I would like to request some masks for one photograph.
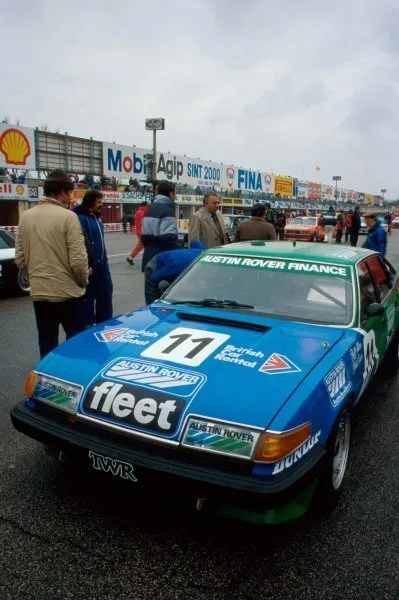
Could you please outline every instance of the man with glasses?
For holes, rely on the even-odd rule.
[[[68,174],[59,168],[51,172],[44,183],[44,196],[35,207],[24,212],[20,218],[16,240],[16,265],[29,278],[38,332],[40,353],[41,359],[58,345],[59,324],[61,324],[66,334],[67,339],[85,329],[84,311],[84,296],[89,275],[88,260],[84,237],[77,215],[69,209],[74,184]]]

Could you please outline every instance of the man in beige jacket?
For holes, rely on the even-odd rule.
[[[84,315],[84,296],[88,279],[88,260],[84,237],[77,215],[69,209],[72,191],[74,186],[69,176],[63,170],[57,169],[50,173],[44,184],[44,198],[40,200],[37,206],[24,212],[20,218],[16,240],[16,264],[29,278],[38,332],[41,359],[58,345],[59,324],[61,324],[68,339],[85,328]]]
[[[189,243],[194,240],[200,240],[207,248],[211,248],[227,244],[228,240],[223,219],[220,210],[220,199],[217,193],[211,192],[204,195],[203,207],[199,210],[191,217],[189,227]]]

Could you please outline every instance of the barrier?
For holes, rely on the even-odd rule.
[[[107,223],[105,224],[104,225],[104,232],[116,232],[123,231],[123,227],[121,223]],[[8,231],[12,233],[17,233],[18,229],[18,226],[0,226],[0,229],[3,230]]]

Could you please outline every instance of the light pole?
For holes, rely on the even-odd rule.
[[[334,193],[336,204],[338,201],[338,182],[341,181],[342,177],[340,176],[334,176],[333,175],[332,180],[335,181],[335,195]]]
[[[145,129],[148,130],[153,131],[153,152],[151,161],[149,161],[151,164],[151,177],[153,188],[153,199],[155,199],[156,190],[157,170],[156,142],[156,131],[165,129],[165,119],[161,118],[150,118],[145,120]],[[147,171],[147,180],[150,174]],[[146,166],[148,163],[146,158],[146,160]]]

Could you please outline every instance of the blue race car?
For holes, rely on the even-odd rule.
[[[352,411],[382,362],[397,366],[399,315],[398,280],[395,270],[382,256],[367,250],[330,245],[280,242],[238,243],[204,252],[156,303],[88,330],[63,344],[37,364],[26,380],[26,397],[11,410],[12,423],[20,431],[89,466],[136,484],[149,477],[161,485],[186,488],[197,498],[210,498],[230,507],[249,508],[267,522],[280,522],[304,513],[312,501],[323,507],[334,506],[342,492],[350,451]]]

